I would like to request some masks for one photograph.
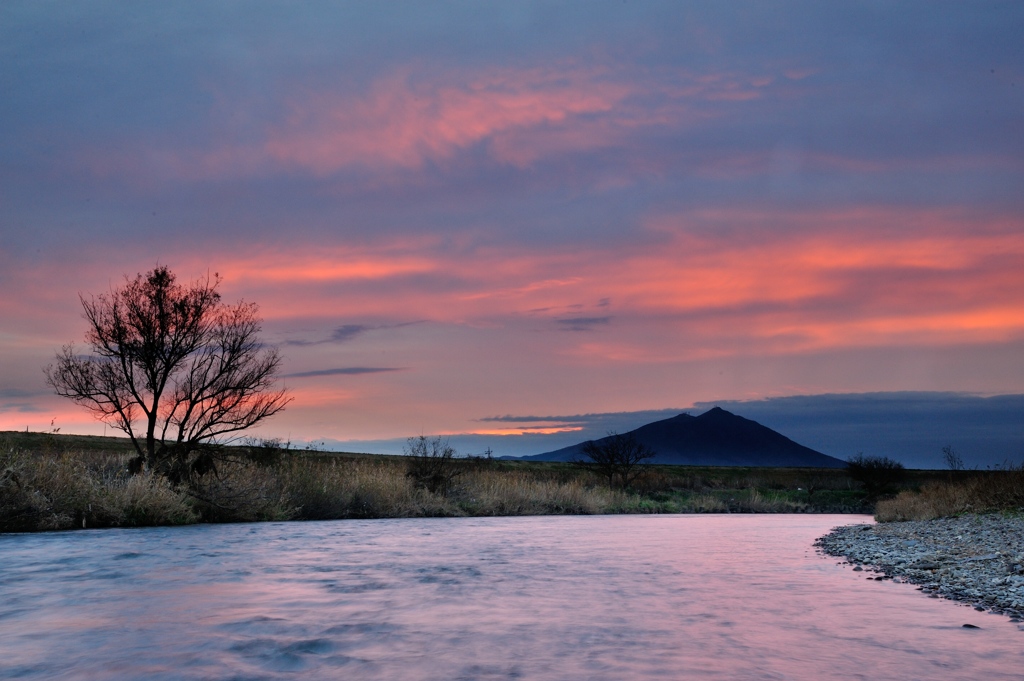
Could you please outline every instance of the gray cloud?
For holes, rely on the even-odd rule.
[[[313,340],[305,339],[295,339],[283,341],[280,345],[304,347],[347,342],[365,333],[372,331],[395,329],[420,324],[425,320],[414,320],[414,321],[375,325],[357,324],[348,324],[337,327],[326,337]]]
[[[604,316],[600,317],[579,317],[560,319],[556,320],[556,323],[562,326],[563,330],[576,331],[586,331],[593,330],[595,327],[609,324],[612,318],[611,316]]]
[[[0,403],[0,412],[36,413],[42,413],[47,411],[31,403],[7,402],[9,403]]]
[[[52,394],[45,391],[29,390],[18,388],[0,388],[0,399],[8,399],[31,398]]]
[[[341,368],[336,368],[293,373],[283,375],[282,378],[300,378],[341,375],[357,375],[392,372],[405,370],[403,368],[391,367],[345,367]]]
[[[374,327],[364,326],[366,325],[344,325],[335,329],[331,334],[328,342],[343,342],[351,339]]]
[[[333,343],[343,343],[377,327],[365,325],[350,324],[335,328],[327,338],[316,340],[306,340],[300,339],[283,341],[283,345],[290,346],[309,346]]]

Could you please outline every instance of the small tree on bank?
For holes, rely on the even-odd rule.
[[[146,466],[177,482],[212,468],[212,458],[200,454],[203,445],[236,435],[281,411],[290,400],[286,392],[273,387],[281,360],[278,350],[264,347],[257,338],[262,323],[254,303],[223,304],[217,289],[221,278],[199,280],[187,285],[178,284],[169,269],[163,266],[125,281],[125,286],[81,301],[89,327],[85,338],[93,354],[80,356],[72,343],[64,347],[46,371],[48,383],[61,395],[91,410],[100,420],[128,435],[137,451],[133,471]]]
[[[455,449],[439,436],[430,439],[422,435],[416,438],[408,438],[405,450],[408,460],[407,477],[411,478],[416,486],[435,494],[447,495],[456,479],[462,472],[455,460],[457,455]]]
[[[654,450],[640,442],[631,434],[618,434],[613,432],[601,441],[589,441],[583,444],[582,449],[583,458],[574,458],[574,463],[591,468],[601,476],[607,478],[609,488],[613,488],[617,479],[623,489],[630,487],[637,479],[642,472],[641,465],[657,455]]]
[[[898,486],[906,479],[906,471],[902,463],[888,457],[865,456],[861,453],[847,461],[847,472],[852,479],[863,484],[869,498],[875,499],[881,496],[896,493]]]

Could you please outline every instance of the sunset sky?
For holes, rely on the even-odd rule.
[[[989,395],[1024,393],[1024,8],[1021,2],[685,2],[57,3],[13,0],[0,6],[0,429],[102,433],[88,412],[50,394],[42,370],[62,344],[84,337],[79,294],[101,293],[159,262],[187,280],[219,272],[225,298],[259,303],[267,342],[280,346],[293,403],[258,434],[396,452],[407,435],[442,434],[498,454],[534,454],[588,432],[576,414],[670,413],[704,404],[831,393],[950,392]]]

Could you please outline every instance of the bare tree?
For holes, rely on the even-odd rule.
[[[619,434],[613,433],[599,441],[589,441],[583,444],[582,453],[587,459],[575,459],[576,463],[592,468],[608,480],[609,487],[613,488],[617,478],[623,489],[630,487],[642,472],[641,465],[656,456],[656,452],[636,439],[632,434]]]
[[[135,471],[144,465],[178,481],[213,465],[209,457],[194,456],[204,443],[223,442],[282,410],[290,400],[286,392],[273,386],[282,359],[276,349],[264,347],[257,338],[262,323],[254,303],[223,304],[218,290],[219,275],[182,286],[166,266],[159,266],[147,274],[125,279],[125,286],[91,298],[80,297],[89,326],[85,336],[93,355],[79,355],[72,343],[64,347],[46,371],[48,383],[60,394],[91,410],[100,420],[126,433],[136,449]]]
[[[962,457],[955,451],[951,445],[947,445],[942,448],[942,451],[947,468],[951,471],[955,472],[964,470],[965,466]]]

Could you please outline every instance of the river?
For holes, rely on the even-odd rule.
[[[864,516],[780,515],[681,515],[367,520],[82,531],[0,536],[0,679],[386,679],[391,680],[580,679],[1020,679],[1024,663],[1024,633],[1006,619],[921,595],[912,585],[872,580],[814,551],[812,541],[835,525],[870,521]]]

